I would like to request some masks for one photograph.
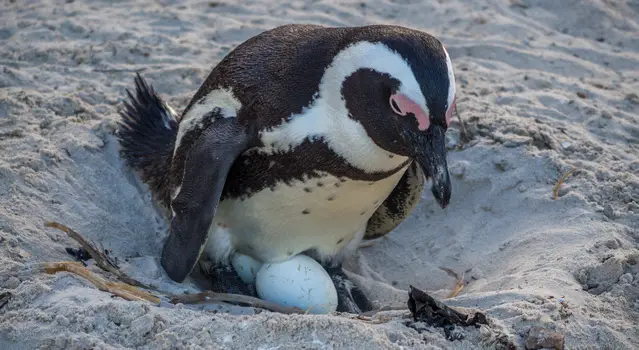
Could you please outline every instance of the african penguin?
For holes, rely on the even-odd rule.
[[[336,286],[339,296],[338,311],[358,312],[370,309],[372,304],[344,275],[340,262],[365,239],[379,237],[391,231],[409,215],[421,197],[425,179],[432,180],[432,193],[443,209],[448,205],[452,193],[446,158],[445,137],[455,103],[456,90],[451,60],[441,41],[426,33],[400,26],[378,25],[355,27],[330,27],[294,24],[271,29],[249,39],[237,47],[218,63],[179,117],[138,74],[135,80],[136,91],[125,104],[118,133],[122,156],[128,166],[137,171],[170,214],[170,231],[162,252],[161,262],[169,277],[180,283],[189,275],[201,256],[215,262],[214,280],[219,291],[253,293],[233,273],[228,260],[235,251],[265,262],[279,262],[301,253],[311,256],[326,267]]]

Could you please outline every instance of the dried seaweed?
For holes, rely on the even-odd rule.
[[[432,297],[426,293],[412,286],[409,287],[409,294],[408,307],[413,317],[413,321],[422,322],[438,327],[453,325],[466,326],[477,326],[481,324],[488,324],[487,318],[482,312],[477,312],[471,315],[458,311],[446,305]]]

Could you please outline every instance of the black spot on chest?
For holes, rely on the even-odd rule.
[[[291,185],[293,181],[308,181],[319,178],[327,173],[339,178],[344,181],[348,179],[363,181],[378,181],[391,176],[404,167],[410,160],[389,171],[377,172],[370,173],[352,166],[342,157],[333,152],[322,140],[311,141],[307,139],[290,151],[284,151],[271,154],[263,154],[252,150],[240,156],[234,163],[228,175],[222,199],[229,198],[242,198],[266,188],[274,188],[279,182]],[[310,192],[305,189],[306,192],[312,193],[311,185],[324,186],[324,182],[320,185],[316,180],[309,183]]]

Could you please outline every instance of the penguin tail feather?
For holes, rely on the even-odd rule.
[[[170,106],[163,101],[138,73],[135,79],[135,95],[127,89],[129,100],[124,102],[124,107],[120,112],[121,119],[117,133],[120,146],[120,154],[126,165],[139,173],[142,181],[148,185],[155,198],[168,208],[170,203],[170,172],[173,153],[178,131],[178,122],[176,114]]]

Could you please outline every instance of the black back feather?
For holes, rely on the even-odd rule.
[[[121,118],[117,134],[121,148],[120,153],[127,166],[139,172],[142,181],[146,183],[155,197],[168,208],[170,203],[170,188],[169,177],[173,152],[178,130],[178,122],[175,114],[138,73],[135,78],[135,96],[127,89],[129,100],[124,102],[124,109],[120,112]]]

